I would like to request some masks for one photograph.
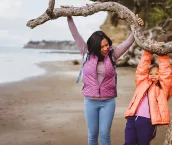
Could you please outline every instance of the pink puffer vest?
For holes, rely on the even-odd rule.
[[[96,70],[98,61],[98,57],[93,55],[91,55],[85,64],[83,70],[83,82],[84,84],[83,89],[82,91],[84,96],[89,97],[106,98],[111,98],[116,97],[116,91],[115,74],[116,73],[113,66],[109,56],[108,55],[104,58],[105,70],[105,75],[103,80],[101,84],[98,83],[97,78],[97,74]]]

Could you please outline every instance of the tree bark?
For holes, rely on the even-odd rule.
[[[172,41],[169,42],[162,45],[158,44],[152,44],[151,45],[150,40],[146,39],[142,30],[141,31],[142,28],[138,25],[136,16],[135,15],[135,14],[126,7],[118,3],[114,2],[106,2],[100,3],[102,2],[98,2],[96,3],[91,4],[81,7],[61,8],[57,8],[52,11],[50,11],[50,14],[54,14],[52,16],[47,13],[46,12],[39,17],[35,19],[28,21],[27,26],[31,28],[33,28],[46,22],[47,21],[53,19],[51,18],[56,19],[63,16],[63,17],[72,16],[86,16],[91,15],[100,11],[107,11],[116,12],[119,18],[124,19],[125,19],[130,26],[135,38],[136,43],[142,48],[152,53],[154,53],[160,55],[164,55],[170,53],[172,53]],[[49,2],[49,6],[52,6],[55,1],[56,0],[50,0]],[[51,7],[47,8],[50,9],[50,8]]]
[[[50,19],[54,19],[55,17],[54,13],[53,12],[55,4],[55,0],[50,0],[49,2],[49,6],[46,11],[46,12],[50,18]]]
[[[127,52],[119,58],[117,62],[117,66],[135,66],[135,67],[139,64],[141,57],[142,52],[143,52],[141,48],[137,45],[138,44],[134,42]],[[172,40],[171,37],[172,39],[172,33],[168,34],[169,33],[162,34],[164,33],[164,29],[163,31],[162,27],[156,27],[152,28],[148,30],[144,31],[144,35],[145,35],[147,39],[154,40],[159,39],[157,40],[163,41]],[[157,63],[158,63],[157,61],[157,57],[158,56],[154,55],[153,56],[152,62]],[[172,59],[172,54],[170,54],[169,55]]]

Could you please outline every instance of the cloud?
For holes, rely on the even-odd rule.
[[[21,0],[14,0],[16,1],[12,0],[1,0],[0,3],[0,16],[3,17],[13,17],[17,16],[19,11],[18,11],[20,8],[21,4]]]
[[[56,20],[46,22],[46,23],[33,29],[28,28],[26,25],[27,21],[34,18],[39,16],[44,12],[48,5],[48,1],[46,0],[1,0],[0,3],[0,45],[3,46],[15,46],[21,47],[26,43],[31,40],[73,40],[72,36],[69,30],[66,18],[60,18]],[[104,21],[108,13],[104,12],[100,12],[91,16],[85,17],[74,17],[75,22],[78,29],[80,33],[83,37],[86,41],[90,35],[95,31],[99,29],[100,26]],[[68,0],[58,0],[58,3],[56,0],[56,6],[54,7],[60,7],[60,5],[66,5],[81,6],[91,2],[87,0],[72,0],[74,1]]]

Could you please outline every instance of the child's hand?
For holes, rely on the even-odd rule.
[[[144,25],[144,21],[140,18],[139,19],[138,14],[136,14],[137,20],[138,20],[138,24],[142,26]]]

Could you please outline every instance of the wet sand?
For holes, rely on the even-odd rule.
[[[38,65],[47,70],[47,73],[38,77],[33,77],[17,82],[6,84],[1,84],[0,87],[0,145],[87,145],[87,129],[84,117],[83,106],[83,98],[81,92],[82,84],[76,84],[75,81],[79,71],[80,67],[79,65],[74,65],[70,62],[45,62]],[[133,94],[135,85],[134,82],[134,76],[135,68],[120,67],[122,68],[117,68],[118,76],[118,96],[116,99],[117,104],[115,116],[113,122],[111,135],[112,145],[122,145],[124,140],[124,130],[126,121],[123,116],[126,108]],[[163,145],[163,142],[167,126],[162,126],[157,129],[159,130],[155,139],[152,143],[152,145]],[[172,107],[172,101],[168,102]]]

